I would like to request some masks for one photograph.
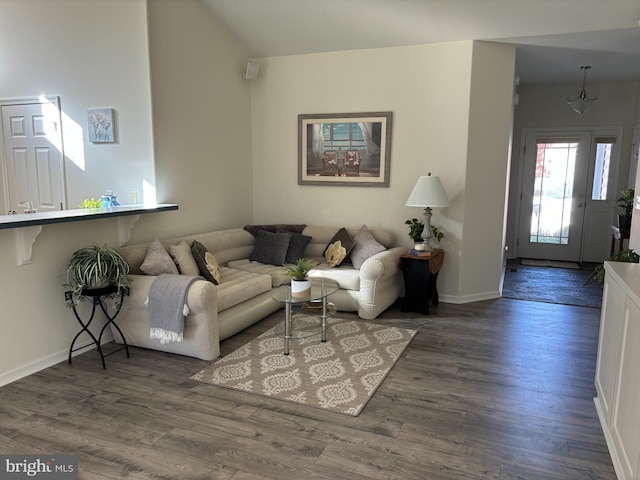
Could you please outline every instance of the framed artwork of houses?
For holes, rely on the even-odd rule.
[[[328,185],[389,187],[392,117],[392,112],[368,112],[364,113],[319,114],[302,114],[298,116],[298,184],[303,185]]]

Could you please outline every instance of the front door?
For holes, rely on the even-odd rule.
[[[2,167],[5,179],[5,204],[8,211],[12,210],[21,213],[30,205],[39,212],[65,209],[62,141],[59,109],[55,102],[0,102],[0,107],[2,112],[3,156],[4,163]]]
[[[580,261],[591,142],[591,132],[557,132],[552,134],[529,132],[526,136],[522,183],[520,222],[518,245],[518,257],[570,261]]]

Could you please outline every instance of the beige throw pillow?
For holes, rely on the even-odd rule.
[[[377,241],[365,225],[363,225],[353,239],[355,244],[354,248],[350,251],[350,258],[354,268],[359,269],[367,259],[376,254],[384,251],[387,249]]]
[[[190,246],[184,240],[170,247],[170,254],[177,265],[179,272],[184,275],[195,276],[201,275],[197,264],[193,257]]]
[[[173,260],[160,241],[157,239],[152,242],[148,248],[143,262],[140,268],[146,275],[154,275],[156,276],[164,273],[169,274],[179,274],[178,269]]]

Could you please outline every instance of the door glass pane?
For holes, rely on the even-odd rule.
[[[563,245],[568,244],[572,202],[575,164],[578,147],[578,142],[563,142],[561,143],[537,143],[535,178],[531,217],[530,242],[535,243],[556,244]]]
[[[594,179],[592,193],[592,200],[607,200],[607,191],[609,176],[611,156],[613,143],[597,141],[596,146],[596,154],[594,174]]]

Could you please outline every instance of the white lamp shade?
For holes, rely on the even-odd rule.
[[[405,205],[412,207],[444,207],[449,206],[449,201],[439,177],[429,175],[427,176],[420,176]]]

